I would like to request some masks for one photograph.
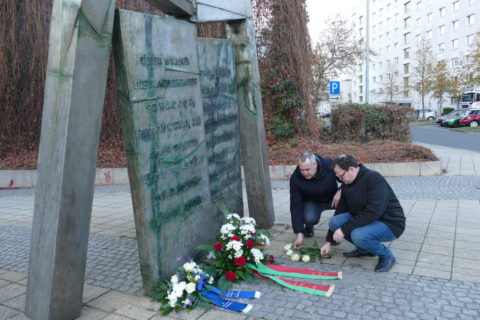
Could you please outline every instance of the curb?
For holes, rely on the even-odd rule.
[[[442,174],[441,161],[433,161],[429,162],[409,162],[387,163],[366,163],[365,165],[371,169],[375,170],[387,177],[414,176],[437,176]],[[35,186],[37,181],[37,170],[0,170],[0,188],[30,188]],[[95,185],[106,185],[129,184],[128,173],[126,168],[97,168],[96,172]],[[274,165],[269,167],[270,175],[271,180],[279,180],[286,179],[286,175],[292,173],[296,167],[295,165]],[[244,179],[243,166],[242,168],[242,179]]]

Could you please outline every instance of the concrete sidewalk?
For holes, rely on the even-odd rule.
[[[205,313],[201,308],[191,313],[172,314],[168,317],[160,317],[158,313],[159,304],[142,295],[131,200],[128,186],[97,187],[94,197],[86,276],[82,319],[260,319],[404,319],[408,318],[431,319],[476,319],[480,318],[480,222],[480,198],[476,192],[480,190],[480,168],[477,164],[480,154],[432,146],[428,146],[441,158],[447,174],[441,177],[388,178],[398,195],[407,215],[407,229],[401,238],[389,244],[397,258],[397,263],[390,272],[383,274],[373,272],[376,258],[344,258],[340,251],[350,249],[351,245],[344,243],[337,247],[334,257],[319,263],[293,263],[284,256],[283,245],[295,239],[290,224],[288,183],[280,182],[273,184],[276,225],[271,231],[273,240],[268,252],[274,254],[278,261],[286,265],[330,271],[344,271],[344,279],[340,281],[323,281],[318,283],[337,285],[331,298],[307,295],[288,290],[265,280],[237,285],[240,289],[262,291],[262,297],[251,302],[254,306],[247,316],[215,309]],[[28,319],[23,315],[26,287],[26,276],[34,196],[32,190],[10,190],[0,192],[0,319]],[[322,244],[331,212],[325,212],[315,230],[317,241]],[[457,180],[465,180],[468,187],[463,193],[455,193]],[[412,186],[421,183],[424,193],[418,198],[411,192]],[[466,163],[472,163],[472,170],[467,170]],[[455,178],[454,173],[464,175]]]

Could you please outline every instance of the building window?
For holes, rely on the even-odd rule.
[[[358,77],[359,83],[363,83],[363,75],[359,75]]]
[[[452,23],[452,28],[454,31],[459,29],[459,20],[454,20]]]
[[[373,83],[376,83],[376,77],[374,75],[373,77],[372,80],[373,78]]]
[[[452,3],[452,9],[454,12],[459,10],[459,1],[456,1]]]
[[[406,14],[410,12],[410,6],[411,2],[410,1],[406,1],[408,2],[404,3],[404,13]]]
[[[363,35],[363,28],[360,28],[359,31],[359,36],[362,37]]]
[[[428,30],[427,33],[427,39],[432,39],[433,35],[433,31],[432,30]]]
[[[452,41],[451,39],[452,49],[457,49],[458,47],[458,39],[453,39]]]
[[[467,16],[467,24],[470,25],[474,24],[475,22],[475,14],[470,14],[472,15]]]
[[[438,30],[439,34],[444,34],[445,32],[445,25],[440,25],[442,26],[439,26]]]
[[[394,77],[398,77],[398,71],[395,71],[394,73]]]
[[[394,60],[395,65],[398,65],[399,62],[399,58],[397,57],[395,57]]]
[[[383,75],[380,75],[379,78],[380,82],[383,82]]]
[[[404,28],[406,28],[410,27],[410,23],[411,19],[412,18],[408,17],[404,19]]]
[[[386,39],[390,39],[390,33],[389,30],[386,34]]]
[[[452,58],[451,60],[451,64],[453,68],[457,67],[459,64],[459,59],[457,58]]]
[[[409,90],[408,89],[403,91],[403,96],[405,97],[409,97]]]
[[[427,16],[427,21],[430,22],[433,20],[433,14],[432,13],[428,13]]]
[[[445,11],[446,13],[445,7],[443,7],[439,9],[439,16],[441,17],[445,16]]]
[[[466,38],[466,43],[469,47],[470,46],[474,43],[474,34],[469,34],[471,35],[467,35]]]
[[[438,51],[440,52],[444,52],[445,50],[445,44],[443,43],[439,43],[438,46]]]
[[[410,71],[410,65],[411,64],[407,63],[403,65],[404,67],[404,74],[408,74]]]
[[[404,34],[404,44],[406,44],[410,42],[411,33],[409,32],[408,32]]]
[[[404,84],[403,82],[404,86],[404,89],[407,89],[409,86],[409,77],[404,77]]]
[[[395,22],[398,22],[399,16],[399,15],[397,12],[394,17],[395,17]]]
[[[420,34],[416,35],[416,42],[417,44],[421,42],[422,38],[422,36],[423,35]]]
[[[416,19],[416,26],[421,26],[421,18],[417,18],[419,19]]]
[[[383,54],[383,48],[380,48],[379,51],[379,55],[382,56]]]
[[[386,53],[389,54],[390,52],[390,46],[388,46],[390,45],[386,46]]]
[[[399,48],[399,45],[397,41],[395,44],[394,42],[394,48],[397,49]]]
[[[421,11],[421,1],[418,1],[416,4],[416,9],[417,11]]]
[[[362,25],[363,23],[363,16],[360,16],[359,19],[359,25]]]
[[[395,36],[398,36],[399,34],[399,29],[397,28],[394,30]]]
[[[410,57],[410,48],[405,48],[404,51],[404,57],[405,59]]]

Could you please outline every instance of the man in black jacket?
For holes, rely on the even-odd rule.
[[[294,245],[297,246],[301,245],[305,237],[313,237],[314,233],[313,229],[314,225],[318,223],[322,212],[331,208],[338,203],[339,194],[334,201],[334,196],[337,191],[337,184],[335,174],[332,169],[332,159],[323,158],[310,152],[304,152],[298,158],[298,165],[290,178],[290,207],[293,230],[297,235]]]
[[[343,254],[348,257],[372,256],[376,255],[380,258],[374,271],[385,272],[391,269],[395,262],[395,258],[391,250],[381,243],[392,241],[398,238],[404,232],[406,219],[402,208],[390,185],[380,173],[369,169],[362,165],[351,155],[341,155],[333,160],[333,169],[338,179],[342,180],[341,197],[335,213],[329,223],[329,230],[325,244],[321,247],[321,255],[327,254],[330,250],[333,242],[340,243],[344,238],[356,246],[355,250]]]

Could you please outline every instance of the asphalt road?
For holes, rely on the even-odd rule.
[[[411,137],[413,142],[419,142],[443,146],[447,147],[463,149],[480,152],[480,134],[476,132],[474,133],[459,132],[448,128],[441,127],[437,125],[411,125]]]

